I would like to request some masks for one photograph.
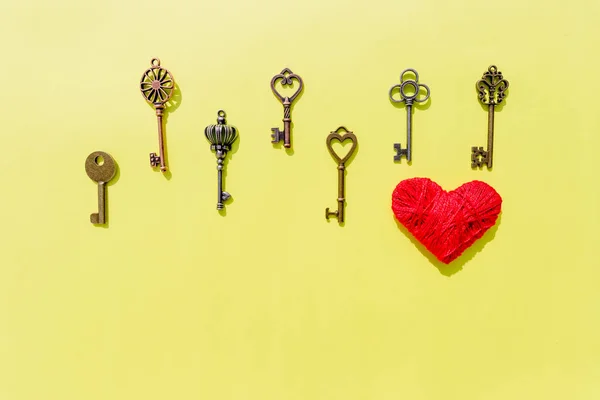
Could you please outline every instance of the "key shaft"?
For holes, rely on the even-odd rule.
[[[411,156],[412,138],[412,104],[407,103],[406,107],[407,113],[407,146],[406,153],[407,161],[411,162],[412,158]]]
[[[167,168],[165,158],[164,134],[163,131],[163,124],[164,106],[159,104],[156,108],[156,112],[158,128],[159,155],[158,160],[155,160],[160,164],[160,168],[162,172],[166,172]],[[153,166],[157,166],[159,165],[155,162]]]
[[[283,120],[284,124],[284,148],[291,148],[291,137],[290,133],[291,125],[291,104],[288,98],[286,98],[283,104],[284,106],[284,116]]]
[[[488,124],[487,147],[487,167],[492,169],[493,157],[494,135],[494,119],[495,107],[492,103],[488,107]]]
[[[342,163],[338,167],[338,212],[337,216],[340,223],[344,223],[345,195],[345,167]]]
[[[105,224],[106,220],[106,214],[105,209],[106,201],[105,203],[106,189],[106,182],[98,182],[98,212],[90,215],[90,219],[91,223],[96,224]]]

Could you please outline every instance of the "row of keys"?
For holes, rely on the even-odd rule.
[[[358,142],[354,133],[341,126],[327,136],[326,145],[337,165],[338,173],[338,207],[336,211],[331,211],[328,207],[324,213],[327,220],[331,217],[337,218],[340,224],[344,224],[345,194],[345,169],[346,165],[355,152]],[[205,128],[205,136],[211,144],[211,150],[215,152],[217,158],[218,186],[217,210],[222,210],[226,201],[231,198],[230,194],[223,190],[223,178],[224,160],[232,145],[237,138],[237,129],[226,124],[225,118],[226,114],[224,110],[218,110],[217,125],[210,125]],[[106,224],[106,186],[114,177],[116,173],[116,162],[108,153],[101,151],[94,151],[86,158],[85,169],[90,179],[98,184],[98,212],[90,215],[90,222],[94,224]],[[338,155],[332,146],[333,141],[344,142],[350,140],[351,146],[347,154],[342,157]]]
[[[166,172],[167,168],[164,150],[163,118],[165,105],[173,96],[175,89],[175,82],[172,73],[161,66],[159,58],[153,58],[151,62],[151,67],[145,71],[140,82],[140,89],[145,99],[154,105],[158,124],[159,154],[150,153],[150,163],[152,167],[160,167],[161,171]],[[471,150],[471,168],[486,166],[492,169],[493,159],[494,118],[495,107],[504,101],[509,84],[495,65],[491,65],[476,84],[479,102],[488,107],[488,125],[487,148],[473,146]],[[389,98],[394,103],[404,103],[407,114],[407,146],[403,149],[400,143],[394,143],[395,154],[394,161],[400,161],[404,155],[408,162],[412,161],[412,116],[414,103],[424,103],[429,100],[431,91],[427,85],[419,83],[419,75],[415,69],[405,69],[400,76],[400,83],[391,87],[389,91]],[[284,108],[283,129],[272,128],[272,143],[284,142],[284,148],[291,148],[291,110],[292,104],[303,90],[304,84],[302,78],[286,67],[278,74],[273,77],[270,84],[272,91],[281,102]],[[282,87],[292,87],[295,80],[298,84],[296,91],[290,96],[283,96],[276,88],[276,84],[280,80]],[[394,96],[396,92],[400,94],[398,99]]]
[[[492,64],[476,84],[479,101],[488,107],[488,126],[487,147],[485,151],[482,147],[471,147],[471,167],[475,168],[487,165],[487,169],[492,168],[493,160],[494,114],[495,106],[501,104],[505,97],[509,84],[497,67]],[[403,149],[400,143],[394,143],[395,152],[394,161],[400,161],[404,155],[408,162],[412,161],[411,145],[412,141],[412,108],[415,103],[424,103],[430,98],[430,90],[427,85],[419,83],[419,75],[415,69],[405,69],[400,76],[400,84],[392,86],[389,92],[390,100],[395,103],[405,103],[407,115],[407,147]],[[393,96],[396,91],[401,95],[398,100]],[[406,77],[413,75],[413,79]]]
[[[161,66],[158,58],[151,59],[151,67],[144,72],[140,82],[140,89],[145,99],[155,107],[158,126],[159,154],[150,153],[150,164],[164,172],[168,171],[164,148],[163,117],[166,104],[172,97],[175,91],[175,81],[171,72]],[[488,137],[486,150],[481,147],[471,147],[471,167],[475,168],[485,165],[492,169],[495,107],[504,101],[509,84],[497,67],[492,64],[476,84],[479,101],[488,107]],[[412,108],[415,103],[424,103],[429,100],[431,91],[428,86],[420,83],[417,71],[413,69],[405,69],[400,76],[400,83],[391,87],[389,91],[389,99],[395,103],[404,103],[407,113],[407,147],[403,149],[400,143],[394,143],[395,152],[394,161],[400,161],[404,155],[408,162],[412,162]],[[338,209],[332,212],[328,207],[324,213],[327,220],[331,217],[337,218],[340,224],[344,223],[345,195],[345,174],[346,164],[354,154],[358,142],[354,133],[341,126],[326,137],[327,148],[338,165]],[[284,129],[272,128],[272,143],[277,143],[283,140],[285,148],[291,148],[291,106],[303,89],[304,85],[301,77],[286,68],[271,79],[271,89],[284,106]],[[225,158],[237,138],[237,129],[226,124],[224,109],[217,112],[217,124],[206,126],[205,135],[217,157],[217,210],[222,210],[226,201],[231,198],[230,194],[223,190],[223,173]],[[106,184],[116,175],[116,163],[110,155],[99,150],[90,154],[86,160],[85,167],[88,177],[98,184],[98,212],[91,215],[89,220],[94,224],[106,224],[105,201]],[[350,150],[344,157],[340,157],[332,147],[332,141],[351,142]],[[292,86],[295,79],[299,83],[296,91],[290,96],[284,96],[276,90],[276,83],[281,80],[282,87]],[[393,97],[396,91],[400,94],[400,98]]]

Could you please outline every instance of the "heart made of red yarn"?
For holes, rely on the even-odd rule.
[[[444,263],[448,264],[459,256],[495,224],[501,210],[502,198],[492,187],[482,181],[474,181],[466,183],[456,189],[449,192],[444,190],[436,183],[427,178],[412,178],[400,182],[392,193],[392,209],[398,221],[438,259]]]

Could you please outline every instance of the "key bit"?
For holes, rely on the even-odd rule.
[[[488,125],[487,148],[484,152],[483,147],[472,146],[471,151],[471,168],[477,168],[486,165],[489,170],[493,165],[494,129],[494,120],[495,106],[501,104],[505,98],[507,94],[506,92],[509,86],[509,83],[495,65],[491,65],[476,84],[476,88],[478,92],[478,98],[481,103],[488,106]]]
[[[271,136],[273,140],[272,139],[271,143],[277,143],[284,139],[285,138],[284,133],[286,132],[280,130],[279,128],[271,128],[272,132]]]
[[[395,143],[394,146],[394,150],[395,150],[397,154],[394,157],[394,161],[400,161],[402,156],[409,157],[408,148],[403,149],[400,143]],[[411,160],[409,159],[408,159],[409,161]]]
[[[277,143],[283,140],[285,148],[291,148],[291,105],[303,89],[303,82],[301,78],[286,67],[281,73],[274,76],[271,81],[271,88],[273,92],[283,104],[284,110],[284,119],[283,117],[284,126],[283,131],[278,128],[271,128],[273,133],[271,135],[272,139],[271,143]],[[279,79],[283,87],[291,86],[294,78],[298,81],[299,85],[295,93],[289,97],[281,95],[274,86]]]

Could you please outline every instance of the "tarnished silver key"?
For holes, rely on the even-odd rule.
[[[392,102],[397,103],[405,103],[407,114],[407,145],[406,149],[402,149],[401,143],[394,143],[394,148],[396,152],[394,156],[394,161],[400,161],[404,155],[409,163],[412,159],[412,108],[414,103],[421,103],[427,101],[430,96],[430,90],[428,86],[419,83],[419,76],[416,70],[412,69],[405,69],[400,76],[401,83],[391,87],[389,91],[389,97]],[[401,98],[397,101],[393,96],[394,89],[398,89]],[[421,88],[425,90],[426,93],[424,97],[419,98],[419,92]],[[405,78],[406,74],[412,74],[416,77],[414,80]]]

